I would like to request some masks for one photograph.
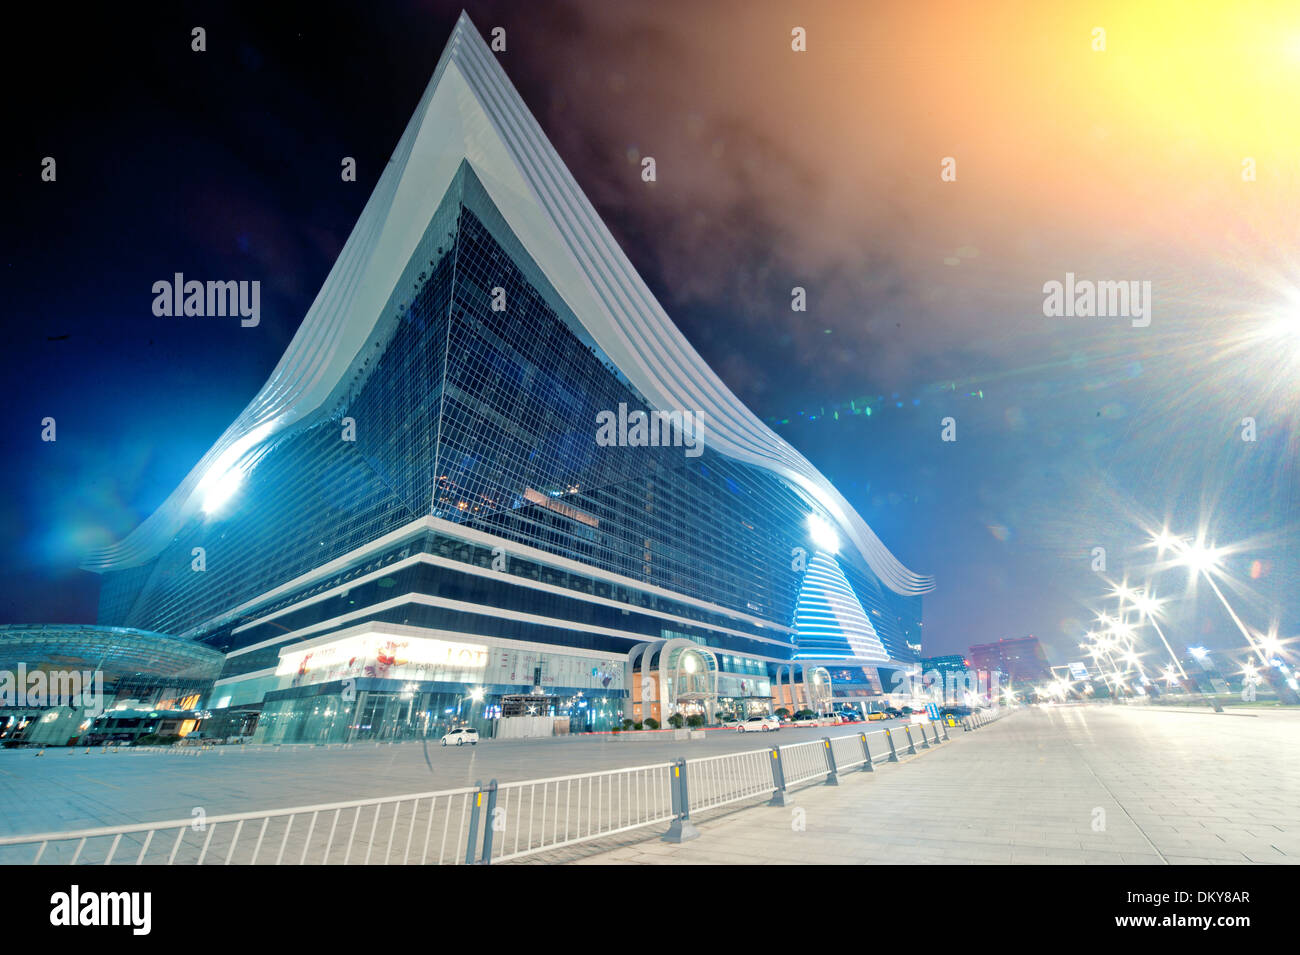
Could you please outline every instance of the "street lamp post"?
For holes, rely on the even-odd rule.
[[[1276,669],[1270,656],[1266,651],[1267,642],[1258,640],[1230,604],[1214,578],[1214,571],[1218,568],[1222,551],[1207,545],[1200,539],[1189,542],[1163,530],[1152,538],[1152,543],[1160,553],[1171,549],[1177,556],[1175,563],[1190,569],[1194,578],[1203,577],[1245,640],[1250,649],[1263,665],[1266,672],[1272,672]],[[1295,699],[1284,679],[1276,688],[1282,700]]]
[[[1213,570],[1219,566],[1219,552],[1212,546],[1208,546],[1198,540],[1191,543],[1163,532],[1152,540],[1160,551],[1171,549],[1179,555],[1175,563],[1188,568],[1195,577],[1203,577],[1215,594],[1251,649],[1266,667],[1272,664],[1227,600],[1213,578]]]

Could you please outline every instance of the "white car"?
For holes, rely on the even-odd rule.
[[[475,728],[469,727],[463,727],[452,730],[441,738],[441,746],[453,745],[460,746],[465,744],[476,745],[480,736]]]
[[[737,724],[737,732],[774,731],[780,729],[780,721],[774,716],[754,715]]]

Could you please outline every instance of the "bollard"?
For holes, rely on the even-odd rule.
[[[831,786],[839,786],[836,762],[831,741],[828,737],[823,737],[823,742],[828,770],[828,776],[826,781],[826,785]]]
[[[904,726],[908,742],[908,755],[916,755],[916,749],[910,731],[910,725]]]
[[[470,814],[469,827],[469,833],[466,848],[465,865],[474,865],[477,846],[477,839],[479,819],[482,806],[483,789],[481,781],[476,781],[474,785],[479,790],[475,794]]]
[[[790,798],[787,794],[782,762],[779,748],[773,747],[770,751],[772,763],[773,782],[775,787],[775,791],[768,804],[772,806],[787,806]]]
[[[891,730],[887,729],[884,732],[889,743],[890,751],[889,761],[897,763],[899,761],[893,739]]]
[[[680,843],[699,837],[700,833],[689,820],[689,796],[687,782],[687,765],[685,759],[677,759],[671,767],[670,789],[672,801],[673,820],[668,831],[661,837],[662,841]]]
[[[933,743],[938,746],[941,742],[937,724],[932,720],[930,724],[934,736]]]
[[[944,720],[942,725],[943,727],[943,738],[945,742],[949,741],[948,728],[948,724],[947,720]]]
[[[919,732],[921,740],[921,746],[926,749],[931,748],[925,733],[924,724],[919,724]]]
[[[485,865],[491,865],[491,859],[494,833],[495,811],[497,799],[498,783],[496,779],[491,779],[487,787],[488,798],[485,815],[485,822],[483,852],[480,864]]]
[[[865,761],[863,771],[874,772],[873,760],[869,748],[867,740],[867,733],[860,733],[860,739],[865,757]]]

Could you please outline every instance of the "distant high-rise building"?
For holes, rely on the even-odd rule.
[[[999,672],[1014,683],[1031,682],[1052,678],[1048,662],[1039,640],[1033,636],[1001,640],[993,643],[969,647],[969,659],[972,667],[978,671]]]
[[[953,654],[930,657],[923,657],[917,662],[923,674],[932,671],[937,671],[941,673],[964,673],[971,669],[970,662],[960,654]]]
[[[226,654],[209,708],[261,706],[260,739],[294,741],[404,735],[458,720],[483,724],[525,694],[534,708],[563,709],[581,728],[604,728],[620,718],[698,714],[711,721],[720,706],[744,709],[815,692],[830,699],[828,664],[874,668],[915,661],[908,637],[919,641],[921,598],[933,582],[904,568],[826,478],[742,405],[683,338],[613,239],[472,25],[463,15],[404,134],[324,286],[267,384],[161,508],[129,536],[85,565],[104,574],[100,620],[187,637]]]

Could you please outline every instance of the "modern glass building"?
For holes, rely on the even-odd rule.
[[[92,556],[84,566],[103,573],[100,622],[173,634],[221,651],[226,661],[206,703],[210,710],[261,708],[258,738],[289,741],[404,736],[469,721],[487,733],[504,710],[567,716],[573,729],[603,729],[620,721],[765,710],[807,691],[803,673],[831,662],[852,668],[868,685],[879,668],[914,660],[909,640],[919,645],[920,598],[933,582],[904,568],[823,476],[737,400],[678,332],[599,219],[473,26],[463,14],[392,158],[300,329],[267,384],[161,508],[125,540]]]
[[[96,717],[115,700],[130,699],[147,710],[193,708],[209,690],[223,665],[223,656],[207,646],[157,633],[125,628],[79,624],[0,625],[0,745],[62,745],[87,733]]]

